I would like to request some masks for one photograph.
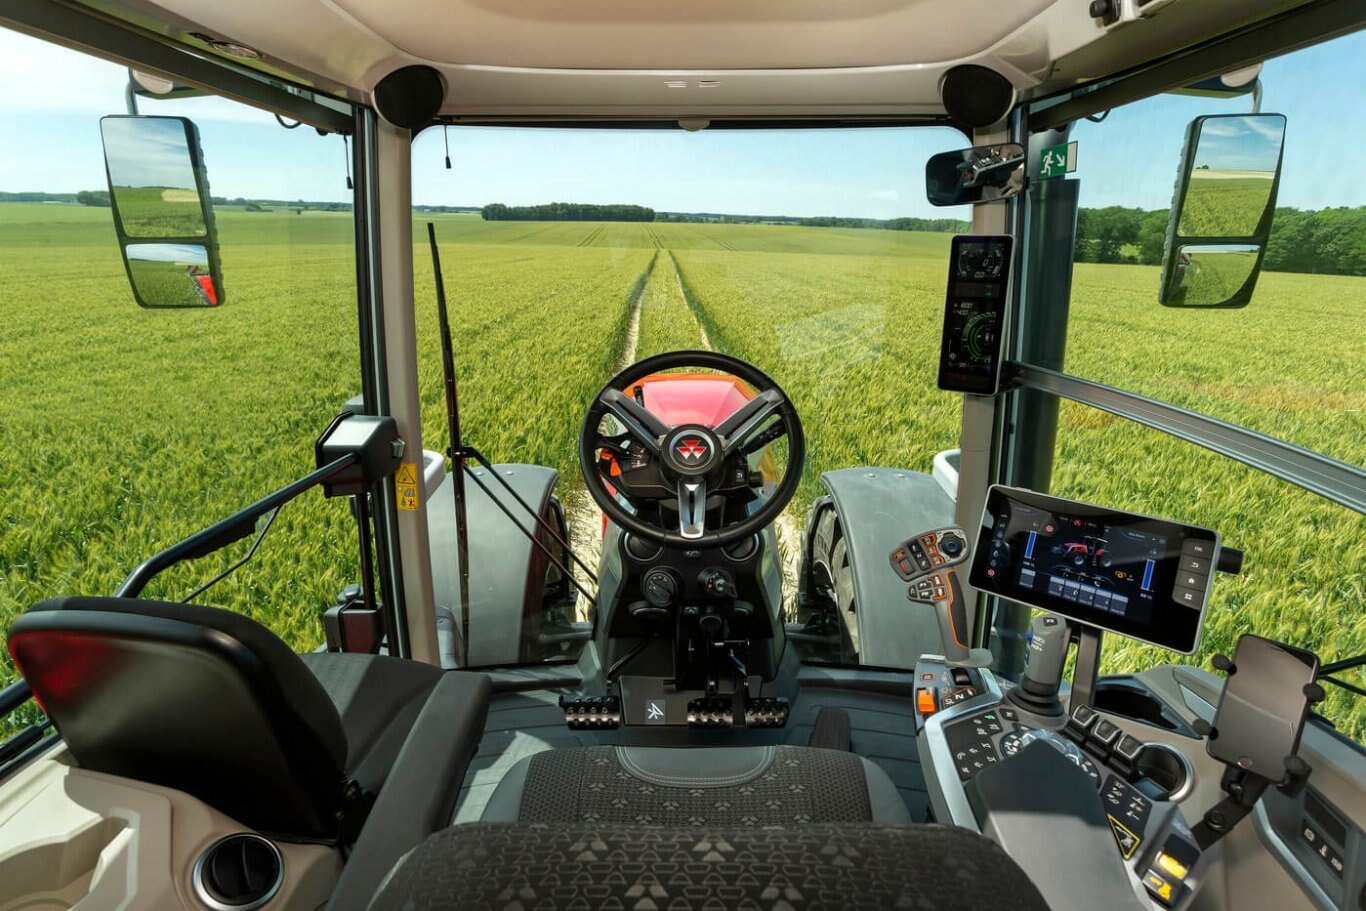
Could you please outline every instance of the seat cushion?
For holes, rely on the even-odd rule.
[[[744,829],[646,829],[636,826],[567,827],[476,823],[452,827],[432,836],[401,861],[373,901],[370,911],[477,911],[499,909],[653,908],[658,909],[748,908],[759,909],[911,909],[919,911],[1049,911],[1029,877],[996,845],[976,833],[937,826],[814,825],[782,830]]]
[[[483,821],[579,824],[613,823],[651,826],[780,827],[820,823],[865,822],[911,823],[909,812],[886,773],[869,761],[848,752],[793,746],[730,748],[657,748],[603,746],[550,750],[528,757],[511,767],[488,802]]]
[[[408,732],[430,693],[442,676],[442,669],[424,663],[379,655],[315,652],[299,656],[327,693],[340,716],[348,747],[347,774],[369,790],[377,792],[388,774]]]

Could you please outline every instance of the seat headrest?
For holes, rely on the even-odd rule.
[[[22,614],[11,627],[8,644],[11,655],[80,767],[186,791],[253,829],[294,837],[330,839],[337,835],[347,752],[346,737],[333,701],[299,658],[269,630],[244,616],[210,607],[136,599],[73,597],[43,601]]]

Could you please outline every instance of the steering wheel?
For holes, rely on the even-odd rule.
[[[692,549],[703,546],[723,546],[748,537],[774,521],[796,492],[804,463],[804,438],[799,418],[788,397],[772,379],[753,366],[729,355],[695,350],[659,354],[629,366],[606,383],[589,408],[580,436],[580,465],[588,491],[608,518],[631,533],[665,546]],[[635,384],[649,375],[684,367],[706,368],[741,379],[755,390],[755,396],[715,426],[696,423],[667,426],[629,392]],[[753,497],[754,480],[750,472],[747,457],[785,435],[789,442],[787,465],[774,493],[754,512],[739,521],[711,530],[706,529],[707,497]],[[609,483],[637,509],[675,499],[680,520],[676,531],[648,522],[626,508],[608,488]],[[626,432],[618,437],[604,436],[600,427],[609,413]],[[612,470],[610,483],[603,473]]]

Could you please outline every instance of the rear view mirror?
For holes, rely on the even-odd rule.
[[[1285,118],[1277,114],[1218,115],[1198,117],[1189,125],[1165,240],[1159,299],[1163,305],[1177,307],[1234,308],[1246,306],[1253,293],[1272,226],[1281,165]]]
[[[140,307],[169,308],[218,306],[224,299],[217,240],[204,165],[196,128],[188,119],[176,117],[106,116],[100,122],[116,233],[133,293]]]
[[[933,206],[946,206],[983,203],[1016,196],[1024,187],[1024,148],[1017,144],[1003,144],[958,150],[934,155],[926,163],[927,198]]]

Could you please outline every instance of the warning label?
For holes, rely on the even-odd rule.
[[[418,479],[417,464],[405,462],[400,464],[395,476],[397,507],[402,510],[414,511],[418,509]]]

